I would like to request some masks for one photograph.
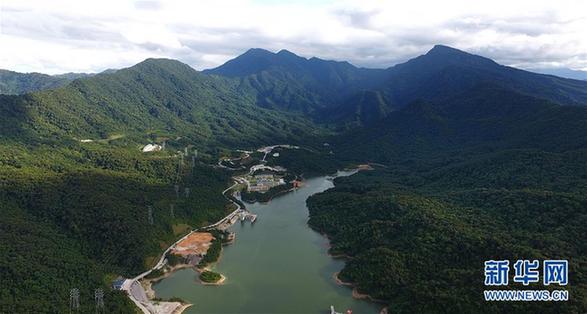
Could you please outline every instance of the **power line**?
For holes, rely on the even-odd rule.
[[[74,288],[70,290],[70,313],[77,312],[79,312],[80,303],[79,300],[80,294],[79,289],[75,288]]]
[[[180,187],[177,183],[176,185],[175,183],[174,188],[176,196],[176,198],[179,198],[179,193]]]
[[[104,310],[104,292],[103,290],[99,288],[94,291],[95,300],[96,304],[96,314],[105,313]]]
[[[149,224],[153,225],[154,224],[153,215],[153,210],[151,206],[148,206],[148,218]]]

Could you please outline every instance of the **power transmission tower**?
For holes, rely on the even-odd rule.
[[[171,218],[174,218],[174,204],[170,204],[170,212]]]
[[[188,198],[190,193],[190,189],[187,187],[184,189],[185,197]]]
[[[79,289],[75,288],[74,288],[70,290],[70,313],[77,312],[75,313],[79,312],[80,303],[79,302],[79,298],[80,294]]]
[[[96,289],[94,294],[96,303],[96,314],[106,313],[104,311],[104,291],[101,289]]]
[[[149,224],[153,225],[154,224],[153,215],[153,210],[151,206],[148,206],[148,218]]]
[[[178,184],[175,184],[174,187],[176,195],[176,198],[179,198],[179,192],[180,188]]]

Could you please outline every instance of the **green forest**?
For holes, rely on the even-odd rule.
[[[337,155],[356,160],[370,161],[377,165],[374,170],[335,180],[336,188],[311,197],[308,201],[311,227],[328,235],[332,242],[331,253],[349,256],[348,262],[339,275],[341,280],[355,284],[360,292],[366,293],[388,305],[390,312],[407,313],[472,312],[581,313],[587,309],[587,246],[584,240],[587,235],[587,170],[584,166],[587,151],[583,142],[587,131],[586,112],[582,109],[556,106],[540,100],[503,91],[484,89],[483,94],[469,93],[454,99],[441,107],[425,103],[416,103],[390,115],[377,129],[353,134],[338,143]],[[484,283],[483,262],[492,259],[569,259],[569,285],[563,288],[570,290],[569,302],[485,302],[483,298]],[[475,104],[475,114],[456,114]],[[523,289],[522,284],[513,284],[510,289]],[[491,102],[483,99],[492,92]],[[531,289],[544,289],[542,285],[537,284]]]
[[[108,144],[89,143],[67,147],[52,145],[22,146],[16,145],[0,145],[0,197],[2,205],[0,224],[1,248],[0,267],[2,275],[0,289],[0,308],[13,313],[32,312],[42,313],[67,312],[69,305],[69,289],[80,288],[82,311],[93,311],[93,289],[102,288],[107,292],[105,303],[113,312],[129,312],[130,302],[120,293],[110,291],[111,281],[118,275],[129,277],[134,276],[151,266],[162,251],[180,235],[175,233],[175,227],[186,224],[193,228],[206,225],[224,216],[230,209],[228,203],[221,193],[230,180],[228,175],[199,161],[193,166],[187,162],[181,167],[179,157],[169,153],[143,154],[134,149],[126,149]],[[181,193],[174,192],[176,183]],[[152,225],[149,216],[149,209],[152,213]]]
[[[210,283],[214,283],[218,282],[221,278],[221,275],[215,272],[209,271],[205,271],[201,273],[199,277],[203,282]]]
[[[331,253],[348,257],[340,278],[399,313],[476,312],[579,313],[587,312],[587,166],[587,82],[537,74],[499,65],[492,60],[444,46],[435,46],[430,52],[387,69],[360,69],[348,63],[300,57],[286,50],[275,53],[255,48],[215,69],[199,72],[176,60],[149,59],[128,68],[88,76],[73,74],[63,77],[0,71],[0,313],[68,313],[70,289],[80,289],[81,313],[94,312],[94,289],[105,289],[106,313],[133,313],[137,311],[125,295],[110,288],[117,276],[132,277],[151,267],[169,245],[191,229],[211,224],[235,209],[222,193],[236,172],[218,167],[218,157],[235,156],[237,150],[254,150],[264,145],[291,144],[301,149],[276,149],[266,163],[288,168],[290,179],[331,174],[350,165],[370,163],[375,169],[335,180],[335,188],[309,198],[310,226],[331,238]],[[493,259],[569,259],[569,302],[490,303],[483,301],[483,261]],[[222,250],[222,238],[217,237],[201,265],[216,261]],[[142,153],[145,144],[161,144],[162,151]],[[264,154],[256,152],[245,163],[260,160]]]

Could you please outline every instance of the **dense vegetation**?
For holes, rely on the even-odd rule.
[[[130,304],[122,294],[110,292],[110,283],[117,275],[134,276],[152,265],[163,249],[178,237],[177,226],[186,224],[193,227],[203,226],[217,220],[231,210],[226,200],[220,193],[228,182],[228,175],[207,165],[187,165],[178,169],[179,159],[167,153],[142,154],[134,149],[126,149],[110,144],[87,143],[83,145],[75,144],[70,147],[43,145],[36,146],[2,145],[0,151],[0,199],[3,207],[0,213],[0,231],[1,242],[0,267],[2,275],[0,289],[0,308],[15,312],[67,312],[69,304],[69,289],[80,288],[82,311],[93,310],[93,289],[100,288],[108,291],[105,302],[112,312],[129,312]],[[177,181],[182,193],[176,196],[174,188]],[[153,225],[149,220],[149,207],[152,211]],[[185,195],[185,188],[189,188],[189,195]]]
[[[389,68],[386,86],[382,89],[391,95],[391,102],[402,107],[418,99],[437,101],[471,88],[477,85],[490,83],[522,94],[534,96],[552,101],[562,105],[577,105],[584,106],[587,101],[587,86],[586,82],[533,73],[497,64],[493,60],[441,45],[437,45],[426,54],[412,59],[405,63]]]
[[[70,73],[59,75],[52,75],[54,76],[38,73],[21,73],[0,69],[0,94],[15,95],[23,94],[31,92],[60,87],[65,85],[77,78],[89,76],[89,74],[77,73]]]
[[[175,266],[183,263],[185,259],[181,256],[170,253],[167,253],[166,257],[167,261],[167,264],[170,266]]]
[[[309,198],[310,226],[332,237],[332,253],[349,255],[350,260],[340,274],[341,280],[355,283],[360,290],[388,304],[391,312],[490,312],[584,312],[587,308],[587,274],[584,266],[587,262],[587,245],[582,240],[587,234],[587,173],[584,162],[586,156],[587,112],[585,108],[562,107],[534,98],[492,87],[484,87],[456,96],[443,104],[415,103],[391,115],[374,128],[351,134],[335,144],[337,155],[383,164],[374,171],[363,172],[352,177],[336,179],[336,188]],[[491,259],[569,259],[570,301],[561,303],[529,302],[485,302],[483,298],[483,261]],[[511,283],[510,288],[522,289],[521,285]],[[543,289],[538,283],[531,289]]]
[[[346,62],[327,61],[316,58],[306,59],[285,50],[275,53],[260,49],[252,49],[219,67],[204,72],[239,79],[239,89],[254,96],[255,103],[262,107],[284,109],[291,111],[301,111],[318,120],[339,128],[344,128],[360,125],[371,125],[385,117],[390,113],[419,99],[431,101],[439,101],[480,84],[490,83],[528,95],[540,97],[562,105],[585,105],[587,101],[587,82],[537,74],[500,65],[489,59],[474,55],[445,46],[437,45],[426,54],[386,69],[370,69],[358,68]]]
[[[383,76],[384,70],[358,68],[347,62],[328,61],[317,58],[306,59],[284,49],[276,53],[261,49],[251,49],[243,54],[214,69],[204,71],[204,73],[224,76],[238,79],[241,92],[252,93],[255,97],[255,103],[260,106],[266,108],[284,109],[290,111],[300,111],[314,116],[323,109],[336,106],[345,98],[357,91],[377,85]]]
[[[104,288],[107,313],[131,313],[134,307],[124,295],[108,288],[117,275],[132,276],[153,265],[165,247],[190,229],[209,224],[233,209],[220,192],[226,188],[232,173],[215,167],[217,158],[234,148],[247,149],[278,143],[298,144],[312,150],[277,150],[279,157],[270,156],[267,163],[285,166],[291,173],[307,177],[332,172],[351,163],[373,162],[381,165],[374,171],[336,180],[336,188],[309,199],[311,226],[332,236],[332,251],[352,257],[340,276],[374,297],[385,301],[394,312],[511,312],[583,312],[587,311],[586,247],[587,169],[583,164],[587,156],[587,111],[580,107],[559,106],[587,104],[587,83],[534,74],[498,65],[491,60],[438,45],[427,54],[385,70],[359,69],[347,63],[302,58],[285,51],[276,54],[256,49],[204,75],[174,60],[149,59],[129,68],[72,81],[67,85],[21,80],[10,73],[0,80],[0,94],[44,89],[27,95],[0,95],[0,312],[67,313],[70,288],[80,288],[82,312],[93,312],[93,289]],[[491,304],[482,301],[482,261],[493,258],[561,258],[570,260],[571,301],[563,303]],[[221,251],[222,235],[218,234],[201,265],[217,261]],[[146,143],[165,144],[164,151],[145,154],[139,150]],[[331,138],[325,129],[346,131]],[[311,119],[328,123],[327,129],[314,123]]]
[[[332,174],[346,165],[336,158],[332,154],[329,146],[323,146],[321,142],[316,149],[310,149],[306,146],[299,149],[286,149],[278,148],[273,151],[280,154],[278,157],[268,156],[267,161],[267,165],[278,165],[286,168],[288,173],[296,177],[310,178],[316,176],[326,174]]]
[[[218,282],[221,278],[221,275],[215,272],[209,271],[203,271],[199,276],[199,277],[203,282],[208,283],[214,283]]]
[[[269,202],[272,198],[289,190],[293,189],[293,184],[289,183],[284,184],[276,186],[271,188],[267,191],[262,193],[254,191],[252,192],[242,191],[241,196],[242,200],[246,202],[252,203],[257,202]]]
[[[198,267],[203,268],[207,266],[212,263],[216,262],[219,258],[222,250],[222,247],[223,239],[217,235],[215,235],[214,239],[213,239],[211,244],[203,258],[199,261]]]
[[[231,208],[221,192],[229,183],[229,174],[211,167],[222,147],[249,147],[288,140],[293,142],[319,131],[304,117],[260,109],[250,100],[252,96],[237,92],[235,84],[229,80],[205,76],[176,61],[151,59],[130,68],[80,79],[62,87],[19,96],[0,95],[0,197],[1,269],[0,308],[13,312],[67,312],[69,289],[80,288],[82,296],[82,311],[92,310],[92,289],[101,287],[108,291],[106,302],[113,312],[129,312],[130,304],[121,294],[110,292],[111,280],[118,275],[134,276],[152,265],[163,249],[191,227],[206,225],[224,216]],[[149,141],[167,145],[163,152],[144,154],[139,151]],[[188,154],[182,163],[176,149]],[[38,85],[43,89],[56,86]],[[90,138],[93,142],[79,142]]]
[[[320,133],[318,129],[304,117],[294,114],[261,109],[254,104],[252,95],[237,91],[236,83],[231,80],[204,75],[177,61],[161,59],[149,59],[132,67],[75,81],[64,87],[21,96],[0,96],[0,129],[4,137],[31,142],[54,140],[61,142],[64,138],[78,140],[87,139],[98,140],[124,136],[132,140],[146,142],[150,139],[181,138],[183,142],[201,149],[221,146],[251,148],[264,144],[278,142],[299,142],[305,137]]]

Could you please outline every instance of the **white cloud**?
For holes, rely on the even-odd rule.
[[[20,71],[36,71],[50,73],[92,71],[129,66],[148,57],[168,57],[183,61],[198,69],[216,66],[252,47],[260,47],[275,51],[285,48],[303,56],[316,56],[327,59],[346,60],[359,66],[386,67],[427,51],[438,42],[490,57],[501,63],[529,68],[558,67],[587,70],[587,2],[580,0],[546,1],[510,1],[496,0],[482,3],[477,1],[433,1],[413,0],[400,3],[393,1],[259,1],[245,0],[227,1],[151,0],[133,1],[111,0],[90,1],[68,0],[3,0],[0,5],[0,67]]]

